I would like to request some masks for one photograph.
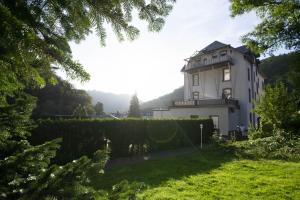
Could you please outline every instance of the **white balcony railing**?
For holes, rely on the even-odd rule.
[[[227,55],[223,56],[220,56],[216,58],[206,59],[208,60],[203,60],[196,62],[198,61],[191,61],[189,69],[191,69],[204,66],[212,65],[225,62],[232,62],[232,60],[231,56]]]
[[[198,100],[180,101],[173,101],[173,106],[178,107],[190,107],[202,106],[219,105],[230,105],[234,106],[239,107],[239,105],[238,100],[232,99],[204,99],[202,100]]]

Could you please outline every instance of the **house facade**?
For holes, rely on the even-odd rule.
[[[172,118],[209,117],[213,119],[215,128],[219,130],[221,134],[226,135],[229,131],[236,130],[237,126],[243,126],[246,130],[250,125],[257,126],[259,123],[259,116],[252,111],[255,107],[254,100],[258,100],[263,91],[264,83],[264,76],[260,73],[259,66],[259,61],[255,55],[244,46],[235,48],[230,45],[215,41],[186,60],[186,64],[181,70],[184,74],[184,100],[174,100],[173,105],[166,109],[153,109],[153,118]]]

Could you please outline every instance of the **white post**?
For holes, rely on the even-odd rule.
[[[201,150],[202,148],[202,134],[203,124],[200,124],[201,136]]]

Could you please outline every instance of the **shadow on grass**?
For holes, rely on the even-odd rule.
[[[216,147],[210,147],[204,150],[198,151],[188,154],[176,156],[168,158],[163,158],[152,160],[146,161],[141,163],[121,166],[111,168],[107,170],[103,176],[95,176],[92,181],[92,185],[96,188],[105,190],[109,189],[114,185],[118,183],[123,180],[127,180],[130,182],[142,182],[151,187],[155,187],[168,180],[173,179],[180,179],[192,175],[204,173],[208,173],[212,170],[218,168],[223,164],[232,160],[236,158],[232,150]]]

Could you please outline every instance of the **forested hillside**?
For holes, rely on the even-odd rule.
[[[76,89],[68,82],[57,77],[58,82],[56,85],[48,84],[42,89],[34,89],[28,90],[28,93],[37,98],[37,103],[36,107],[33,111],[33,117],[36,118],[49,116],[60,115],[72,115],[76,107],[79,105],[83,106],[86,110],[87,114],[92,114],[94,111],[91,98],[85,90],[80,90]]]
[[[151,100],[142,104],[141,107],[142,110],[145,111],[150,111],[155,108],[168,108],[172,103],[172,101],[177,100],[183,100],[184,96],[184,91],[183,86],[181,87],[176,89],[171,93],[164,95],[156,99]]]
[[[300,51],[296,51],[288,54],[285,54],[277,56],[272,56],[263,60],[262,61],[260,65],[261,70],[265,75],[267,78],[265,82],[265,83],[269,83],[273,84],[277,81],[282,81],[287,82],[289,73],[292,70],[298,67],[299,69],[300,65]]]

